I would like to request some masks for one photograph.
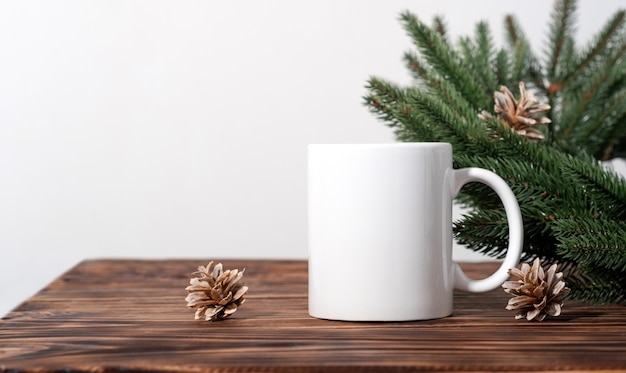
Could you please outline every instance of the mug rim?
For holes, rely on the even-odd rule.
[[[394,143],[324,143],[308,144],[308,148],[319,148],[323,147],[336,148],[405,148],[409,147],[416,148],[424,148],[447,147],[452,148],[452,144],[445,142],[396,142]]]

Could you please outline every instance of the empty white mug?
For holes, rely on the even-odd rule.
[[[452,145],[445,143],[396,143],[392,144],[332,144],[308,145],[309,314],[317,318],[352,321],[399,321],[432,319],[452,315],[453,289],[475,292],[483,292],[498,288],[508,277],[507,270],[518,265],[522,249],[523,237],[522,217],[516,198],[506,183],[493,172],[478,168],[452,169]],[[452,259],[452,202],[463,185],[470,182],[481,182],[492,188],[502,200],[507,215],[509,228],[509,244],[507,254],[499,269],[489,277],[479,280],[469,279]]]

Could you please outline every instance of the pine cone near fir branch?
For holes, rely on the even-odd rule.
[[[213,260],[205,267],[200,265],[197,271],[191,274],[195,276],[190,279],[190,285],[185,288],[189,293],[185,299],[189,308],[197,308],[195,315],[196,320],[204,318],[208,321],[215,321],[223,319],[233,314],[245,300],[244,296],[249,288],[243,284],[239,283],[243,275],[244,271],[240,271],[236,269],[223,271],[222,263],[219,263],[212,268]]]
[[[494,91],[494,97],[495,101],[494,110],[500,120],[521,135],[533,139],[544,139],[545,135],[534,126],[551,123],[550,119],[540,115],[546,112],[552,108],[547,104],[539,104],[532,93],[526,91],[524,83],[520,81],[519,85],[520,97],[519,101],[517,101],[511,91],[505,86],[501,86],[499,91]],[[492,117],[490,113],[484,110],[478,115],[481,119],[485,120]]]
[[[525,318],[530,321],[533,320],[542,321],[548,316],[559,316],[563,307],[563,303],[570,291],[563,279],[563,272],[556,272],[557,264],[551,265],[546,272],[541,266],[541,262],[538,257],[533,263],[531,267],[528,263],[522,263],[520,268],[511,268],[508,274],[517,279],[504,282],[502,286],[505,292],[515,296],[508,301],[507,310],[513,310],[517,311],[515,318],[520,319]]]

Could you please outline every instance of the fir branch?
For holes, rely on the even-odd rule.
[[[549,57],[549,62],[547,72],[547,78],[551,81],[551,85],[548,90],[548,94],[550,95],[559,90],[561,86],[558,75],[558,68],[559,64],[562,59],[562,53],[567,40],[573,38],[573,33],[574,15],[576,8],[576,0],[556,0],[550,28],[550,43],[551,45]]]
[[[555,235],[558,239],[557,252],[565,258],[586,266],[604,267],[614,271],[626,272],[626,222],[610,219],[577,218],[575,219],[561,219],[555,222],[553,228]]]
[[[496,65],[495,69],[496,79],[499,84],[503,85],[507,85],[510,81],[509,76],[510,72],[509,67],[509,57],[507,51],[502,48],[498,53],[496,57]]]
[[[476,30],[475,43],[477,47],[477,51],[475,61],[476,61],[478,73],[481,78],[486,95],[490,95],[497,88],[497,84],[494,73],[490,67],[495,55],[494,50],[493,39],[488,24],[485,22],[479,22],[476,26]]]
[[[626,12],[624,11],[618,11],[607,23],[602,30],[589,45],[586,52],[583,52],[582,56],[571,71],[564,74],[561,80],[563,85],[567,85],[571,79],[582,72],[586,68],[611,44],[612,40],[618,40],[624,36],[620,34],[623,28]]]
[[[562,91],[567,84],[567,82],[563,76],[576,69],[576,64],[577,54],[576,45],[573,37],[567,37],[564,41],[561,61],[559,65],[559,71],[560,75],[559,82]]]
[[[604,168],[589,156],[585,155],[580,155],[579,157],[567,156],[562,158],[563,165],[562,176],[571,182],[577,185],[583,196],[589,198],[590,204],[588,208],[588,215],[593,217],[594,214],[608,214],[608,217],[616,219],[626,219],[626,188],[626,184],[620,176],[611,171]]]
[[[421,113],[415,111],[412,105],[408,102],[405,91],[390,83],[372,76],[367,86],[369,93],[365,98],[365,103],[373,113],[377,114],[388,126],[394,129],[397,137],[401,138],[405,141],[444,141],[452,136],[446,133],[446,130],[440,128],[436,131],[437,126],[432,123],[429,118],[425,118]],[[419,126],[414,124],[419,122]]]
[[[626,157],[626,113],[622,113],[622,107],[611,114],[611,128],[609,131],[603,132],[602,137],[603,144],[600,150],[596,155],[602,160],[607,160],[616,157]],[[621,63],[615,67],[615,71],[613,77],[613,81],[607,89],[610,92],[617,92],[614,94],[621,96],[626,90],[626,58],[622,58]]]
[[[413,53],[407,52],[404,55],[404,60],[406,65],[418,83],[412,89],[418,88],[427,90],[429,94],[432,94],[438,96],[444,100],[448,100],[451,102],[456,102],[459,110],[463,110],[463,115],[472,115],[474,112],[472,107],[466,103],[460,92],[446,79],[441,77],[423,64],[419,57]]]
[[[417,82],[413,87],[403,88],[377,78],[370,78],[364,104],[391,127],[400,141],[442,141],[452,143],[454,167],[476,166],[492,170],[505,179],[520,202],[525,232],[524,259],[539,257],[550,263],[558,262],[571,273],[572,298],[597,302],[623,302],[626,291],[626,220],[626,183],[618,176],[602,168],[586,151],[599,155],[626,153],[626,42],[620,25],[623,12],[617,14],[581,55],[575,48],[572,25],[575,1],[558,0],[552,23],[549,56],[546,69],[550,84],[547,88],[541,66],[531,51],[530,45],[512,16],[505,23],[509,38],[509,47],[495,51],[485,23],[478,23],[474,39],[462,38],[456,50],[436,31],[425,26],[409,13],[401,15],[402,22],[418,49],[419,54],[406,52],[404,60]],[[492,94],[487,89],[491,81],[510,86],[517,85],[518,81],[533,82],[540,98],[544,95],[551,107],[550,142],[533,142],[520,135],[497,117],[477,114],[493,105]],[[455,236],[471,249],[501,258],[507,247],[508,223],[500,200],[489,187],[471,182],[460,192],[459,199],[475,209],[454,224]]]
[[[586,111],[594,103],[599,101],[601,102],[606,99],[607,89],[613,82],[612,76],[615,66],[626,53],[626,40],[612,57],[603,62],[602,66],[598,67],[591,77],[584,80],[585,84],[583,89],[576,87],[569,91],[575,96],[569,102],[567,106],[572,108],[562,120],[562,133],[561,138],[568,138],[576,126],[579,125],[581,120],[585,117]],[[579,141],[573,140],[572,143],[575,144],[587,140],[583,138]]]
[[[570,216],[576,211],[583,210],[588,207],[588,201],[580,196],[577,185],[564,185],[561,171],[555,172],[550,168],[543,168],[523,157],[517,158],[515,156],[503,157],[473,156],[465,154],[455,155],[455,161],[463,167],[479,167],[493,171],[505,180],[513,190],[518,199],[525,202],[521,209],[526,209],[529,213],[523,215],[526,219],[532,217],[534,221],[542,223],[557,218],[549,216],[548,212],[562,216]],[[486,208],[495,208],[492,203]],[[537,212],[530,213],[531,208]]]
[[[487,210],[475,210],[464,216],[453,224],[454,237],[460,245],[464,245],[469,249],[496,258],[501,259],[505,257],[508,244],[508,224],[506,216],[502,208]],[[566,259],[556,254],[554,238],[549,231],[533,231],[524,229],[524,248],[521,260],[531,260],[537,257],[549,257],[551,261],[566,264],[571,263]]]
[[[463,217],[463,219],[454,223],[453,227],[454,235],[459,244],[466,246],[469,249],[496,258],[503,259],[506,255],[506,248],[508,245],[508,226],[506,218],[499,210],[482,210],[473,212]]]
[[[469,105],[447,81],[439,81],[443,98],[423,92],[418,89],[408,89],[402,90],[390,83],[374,77],[370,79],[368,86],[369,94],[365,98],[365,104],[390,126],[395,128],[400,132],[413,131],[420,134],[411,138],[421,141],[443,141],[451,143],[455,148],[462,152],[469,152],[473,154],[496,154],[497,151],[486,127],[478,118]]]
[[[611,133],[608,136],[607,134],[605,142],[603,145],[603,151],[600,159],[604,161],[611,159],[612,156],[619,157],[626,157],[626,153],[623,152],[624,145],[619,146],[626,136],[626,112],[620,117],[615,117],[615,125],[613,125]]]
[[[573,299],[599,304],[607,304],[612,303],[623,304],[626,299],[626,280],[623,273],[607,270],[600,270],[591,268],[584,268],[584,266],[573,266],[572,268],[564,270],[564,277],[568,285],[571,289],[570,297]]]
[[[428,63],[442,76],[454,84],[455,88],[467,98],[470,103],[476,110],[490,106],[476,83],[476,78],[470,75],[467,70],[462,68],[458,62],[458,57],[441,36],[418,20],[415,16],[408,12],[401,13],[401,19],[406,30],[412,38],[415,44]]]
[[[530,81],[539,91],[543,95],[547,96],[547,89],[544,82],[544,77],[538,60],[532,53],[529,42],[515,17],[512,14],[505,17],[504,27],[506,31],[505,35],[508,42],[509,48],[512,52],[513,58],[513,67],[511,79],[501,82],[508,86],[512,86],[516,84],[520,81]]]
[[[530,49],[528,43],[524,42],[518,43],[513,51],[513,64],[511,79],[505,84],[508,86],[515,86],[517,82],[525,80],[525,73],[523,70],[529,57]]]
[[[607,85],[607,91],[611,94],[618,93],[626,90],[626,58],[621,57],[616,63],[613,68],[611,77],[610,81]],[[626,31],[624,37],[624,41],[626,44]],[[622,51],[622,48],[617,49]]]
[[[491,61],[492,57],[491,46],[485,45],[481,45],[478,43],[489,43],[486,36],[481,36],[477,33],[475,41],[469,38],[461,38],[458,43],[460,54],[465,62],[464,67],[474,78],[477,85],[483,92],[483,95],[488,96],[497,88],[495,74],[491,69]]]
[[[624,126],[620,129],[620,118],[626,117],[626,90],[609,98],[602,107],[598,114],[591,117],[584,126],[580,126],[580,134],[576,137],[582,139],[588,139],[584,146],[585,150],[589,153],[602,160],[608,160],[609,154],[606,154],[606,149],[611,146],[615,140],[623,136]]]
[[[419,84],[424,82],[430,74],[429,72],[429,68],[425,66],[418,56],[414,53],[409,52],[405,52],[403,59],[405,65],[408,69],[415,80]]]
[[[429,122],[444,130],[447,138],[446,142],[449,142],[457,146],[460,151],[472,154],[478,153],[487,154],[495,154],[496,152],[493,142],[489,138],[488,133],[478,119],[475,114],[468,116],[471,110],[462,98],[454,96],[454,90],[449,91],[448,99],[457,99],[453,102],[457,105],[450,106],[447,102],[436,96],[428,94],[416,89],[407,90],[407,99],[416,112],[419,112],[421,116]],[[442,86],[447,85],[447,81],[441,81]]]
[[[429,68],[422,66],[418,58],[410,53],[406,53],[405,58],[408,64],[416,69],[416,78],[420,80],[421,86],[406,88],[402,91],[398,91],[395,87],[390,93],[389,100],[393,102],[398,95],[407,95],[414,94],[422,97],[420,89],[425,88],[427,94],[439,97],[441,100],[440,105],[450,111],[454,112],[459,121],[468,121],[464,118],[472,118],[471,122],[477,128],[482,130],[486,127],[478,123],[476,111],[462,94],[449,79],[445,79],[436,74]],[[390,84],[374,78],[369,83],[384,84]]]
[[[505,35],[510,46],[514,48],[517,44],[523,41],[526,41],[524,34],[516,18],[512,15],[507,15],[505,18],[505,22],[504,24],[506,32]]]
[[[587,111],[593,101],[600,86],[605,81],[607,72],[596,72],[596,76],[591,78],[585,82],[585,86],[581,89],[572,89],[568,90],[570,94],[563,96],[561,105],[572,109],[563,112],[560,118],[559,139],[562,140],[564,139],[569,142],[570,149],[566,149],[573,153],[577,152],[580,145],[576,138],[570,138],[575,128],[581,124],[581,120],[585,117]]]
[[[587,199],[578,195],[577,189],[573,186],[563,186],[561,173],[551,173],[541,168],[537,168],[527,161],[507,158],[496,158],[481,156],[469,156],[464,155],[455,155],[455,163],[460,167],[479,167],[491,170],[501,176],[509,185],[518,199],[524,202],[520,206],[524,220],[524,230],[527,236],[525,240],[524,249],[529,255],[544,256],[548,254],[554,255],[554,248],[550,251],[546,245],[546,238],[550,233],[554,222],[563,219],[570,219],[574,217],[587,216],[588,203]],[[480,237],[493,232],[484,232],[483,226],[494,226],[500,224],[502,230],[506,218],[499,198],[487,186],[473,183],[463,187],[461,200],[467,202],[469,198],[473,207],[480,211],[489,211],[489,217],[497,216],[492,220],[486,220],[484,215],[478,214],[467,221],[463,221],[465,230],[455,232],[463,242],[472,242],[471,237],[475,236],[480,243]],[[487,251],[502,256],[506,248],[492,243]],[[505,232],[501,231],[503,239]],[[471,229],[466,228],[471,225]]]
[[[364,104],[369,107],[371,112],[377,115],[378,119],[382,120],[387,125],[392,128],[401,125],[401,123],[396,117],[393,112],[393,108],[396,106],[399,99],[403,94],[398,88],[393,85],[372,76],[366,87],[370,93],[364,97]]]
[[[500,168],[495,171],[503,177],[512,173],[520,179],[512,181],[530,183],[534,182],[548,190],[552,188],[553,195],[559,199],[559,203],[571,207],[572,211],[564,211],[569,215],[577,215],[582,210],[590,213],[610,213],[616,218],[626,217],[626,210],[620,207],[626,205],[626,185],[620,177],[607,171],[591,158],[584,155],[574,157],[550,147],[543,146],[523,140],[514,132],[506,129],[498,131],[501,144],[498,148],[500,158],[519,161],[527,167],[525,171],[522,165],[514,165],[510,162],[500,162]],[[498,166],[498,162],[492,162],[488,165],[476,159],[472,161],[479,167],[487,168]],[[533,179],[530,169],[543,176],[539,179]],[[481,161],[488,161],[489,154],[480,154]],[[554,211],[559,211],[559,206],[549,206]],[[563,184],[562,179],[570,180],[570,184]],[[554,185],[561,189],[556,192]]]
[[[433,24],[432,29],[436,31],[441,37],[443,40],[447,42],[448,38],[447,26],[445,22],[443,17],[439,15],[436,15],[433,19]]]

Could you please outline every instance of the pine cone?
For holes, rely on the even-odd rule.
[[[538,104],[531,93],[527,93],[523,82],[519,82],[520,98],[518,103],[510,90],[505,86],[501,86],[499,91],[494,91],[494,97],[495,101],[494,110],[498,117],[505,123],[519,134],[526,137],[536,139],[544,139],[544,134],[533,126],[551,123],[550,119],[546,117],[542,117],[538,114],[546,112],[551,108],[549,104]],[[482,119],[486,119],[491,118],[491,114],[486,111],[482,111],[478,116]]]
[[[518,268],[511,268],[508,273],[518,280],[506,281],[502,286],[505,292],[515,296],[510,299],[506,308],[508,310],[516,310],[515,319],[525,318],[528,320],[535,320],[540,321],[544,320],[546,316],[559,316],[563,306],[563,302],[571,290],[566,287],[566,283],[562,279],[563,275],[562,272],[556,272],[557,266],[555,263],[546,271],[542,268],[540,260],[536,258],[531,266],[525,262]]]
[[[244,271],[240,271],[236,269],[223,271],[222,263],[217,264],[212,270],[213,260],[205,267],[200,265],[197,271],[191,274],[198,276],[190,278],[190,285],[185,288],[189,293],[185,299],[188,307],[197,308],[195,315],[196,320],[203,318],[208,321],[215,321],[226,318],[235,312],[240,305],[244,303],[244,295],[247,291],[248,287],[239,283],[243,275]]]

